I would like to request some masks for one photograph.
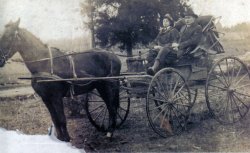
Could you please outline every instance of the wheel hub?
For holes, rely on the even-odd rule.
[[[229,86],[227,91],[229,94],[233,94],[236,90],[236,89],[230,86],[230,88]]]

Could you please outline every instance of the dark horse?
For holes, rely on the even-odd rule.
[[[20,19],[16,22],[11,22],[5,26],[5,30],[0,40],[0,50],[2,55],[1,59],[5,61],[11,57],[17,52],[19,52],[23,59],[27,67],[33,76],[31,81],[33,89],[42,99],[49,111],[57,133],[57,138],[63,141],[71,141],[67,129],[62,98],[72,95],[68,92],[72,89],[72,82],[36,82],[40,79],[44,78],[62,78],[64,79],[76,77],[98,77],[117,76],[120,74],[121,64],[120,60],[113,54],[106,51],[96,50],[93,49],[86,52],[72,54],[69,57],[59,50],[54,48],[49,48],[31,33],[23,28],[19,28]],[[112,135],[116,125],[116,117],[117,109],[119,106],[119,80],[97,80],[95,81],[84,81],[73,82],[74,86],[74,94],[77,95],[85,93],[95,89],[98,91],[105,102],[108,109],[110,121],[108,130],[109,134],[107,135]]]

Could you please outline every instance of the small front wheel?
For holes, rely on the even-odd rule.
[[[97,90],[93,90],[92,92],[88,93],[87,97],[87,101],[85,107],[86,113],[92,125],[98,130],[103,132],[107,132],[109,125],[109,115],[108,110],[105,103],[101,97]],[[119,107],[117,110],[116,124],[116,128],[119,128],[125,121],[128,115],[130,106],[130,97],[126,82],[122,81],[121,81],[120,85],[119,96]]]

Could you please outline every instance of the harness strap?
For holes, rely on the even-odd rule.
[[[113,76],[113,61],[111,61],[111,62],[110,75]]]
[[[32,74],[32,77],[35,78],[40,79],[44,79],[45,78],[54,80],[61,79],[62,79],[62,78],[56,75],[48,73],[49,72],[39,72],[35,74]]]
[[[72,69],[73,77],[76,78],[77,78],[77,75],[75,69],[75,63],[73,58],[70,54],[68,57],[71,69]]]
[[[53,62],[53,57],[52,52],[50,47],[48,47],[49,51],[50,65],[51,74],[53,75],[54,74],[53,65],[54,67]]]

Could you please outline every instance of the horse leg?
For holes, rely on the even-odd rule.
[[[52,97],[48,99],[46,98],[42,98],[44,102],[50,113],[51,117],[52,120],[56,129],[57,135],[57,137],[59,140],[69,142],[70,140],[70,138],[67,129],[66,122],[66,118],[64,112],[64,108],[62,98],[61,96],[56,96],[58,97]]]
[[[109,124],[107,136],[111,138],[116,127],[117,107],[118,109],[119,103],[119,82],[115,81],[116,82],[106,82],[106,81],[102,83],[104,84],[98,86],[97,89],[103,99],[106,104],[109,114]]]

